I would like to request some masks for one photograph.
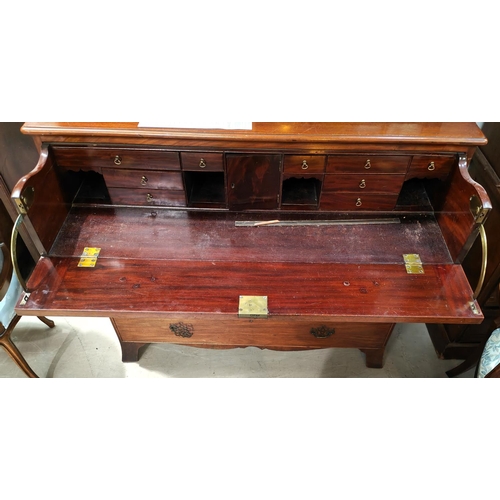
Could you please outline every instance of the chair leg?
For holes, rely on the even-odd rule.
[[[10,338],[11,333],[19,321],[21,316],[16,316],[11,322],[11,323],[3,335],[0,336],[0,344],[6,351],[11,357],[14,361],[23,371],[28,377],[33,378],[38,378],[38,377],[28,364],[25,359]]]
[[[45,318],[47,317],[39,316],[38,319],[45,324],[50,328],[52,328],[56,325],[55,324],[52,320]]]

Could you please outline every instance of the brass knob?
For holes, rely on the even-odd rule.
[[[202,158],[201,158],[199,163],[199,167],[201,168],[205,168],[206,167],[206,163],[204,159]]]
[[[148,180],[148,179],[146,176],[142,176],[141,181],[141,185],[145,186],[147,184]]]
[[[362,205],[361,198],[358,198],[356,202],[356,207],[360,207]]]
[[[303,170],[307,170],[309,167],[306,160],[303,160],[301,167]]]
[[[120,156],[116,155],[114,159],[114,164],[119,165],[122,163],[122,160]]]
[[[146,196],[148,202],[154,201],[153,200],[154,198],[149,192]]]
[[[433,171],[435,170],[435,166],[434,162],[432,162],[427,166],[429,167],[427,167],[429,171]]]
[[[364,189],[366,187],[366,183],[364,179],[359,183],[359,188]]]
[[[365,169],[369,169],[371,168],[371,164],[370,159],[367,159],[367,160],[364,166]]]

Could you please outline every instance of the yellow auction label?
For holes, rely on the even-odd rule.
[[[79,262],[78,265],[78,267],[95,267],[97,260],[97,258],[95,257],[82,257]]]

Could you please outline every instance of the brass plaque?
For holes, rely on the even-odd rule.
[[[239,317],[246,318],[252,318],[267,317],[268,313],[268,296],[239,296],[239,308],[238,313]]]
[[[424,274],[423,266],[420,258],[419,254],[403,254],[406,270],[408,274]]]

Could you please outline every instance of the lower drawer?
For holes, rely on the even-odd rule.
[[[184,191],[173,190],[153,189],[149,191],[146,189],[109,188],[108,190],[112,203],[118,205],[158,206],[178,206],[185,207],[186,203]]]
[[[321,196],[320,206],[320,210],[337,211],[389,210],[393,210],[396,204],[399,194],[366,194],[356,193],[326,192],[324,191]]]
[[[152,343],[158,342],[177,343],[196,345],[238,347],[252,346],[268,348],[276,347],[291,348],[319,348],[336,347],[369,349],[384,347],[392,330],[393,324],[366,323],[338,323],[320,319],[272,318],[259,319],[241,318],[236,316],[224,317],[207,315],[203,318],[175,317],[165,318],[112,318],[122,341]]]

